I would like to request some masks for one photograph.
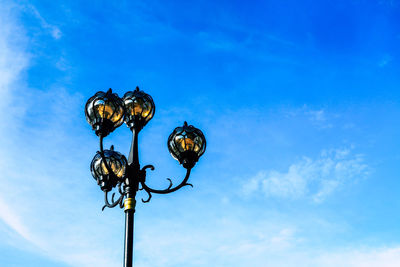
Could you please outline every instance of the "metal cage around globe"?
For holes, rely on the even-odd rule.
[[[111,132],[122,124],[124,120],[124,115],[125,111],[123,101],[117,94],[113,93],[111,89],[106,92],[100,91],[98,92],[88,100],[85,106],[85,113],[87,122],[91,125],[97,136],[107,136]]]
[[[98,183],[103,191],[108,191],[115,187],[117,183],[125,177],[127,165],[127,160],[125,156],[118,152],[114,151],[113,147],[109,150],[104,150],[104,157],[106,162],[108,166],[111,170],[111,175],[102,157],[100,152],[97,152],[93,159],[91,163],[91,172],[94,179],[98,181]]]
[[[125,118],[125,122],[129,128],[137,130],[141,130],[153,117],[155,112],[155,105],[152,97],[137,87],[134,91],[130,91],[124,94],[123,100],[125,107],[126,111]]]
[[[188,125],[186,121],[182,127],[177,127],[170,135],[167,142],[168,147],[169,151],[173,157],[177,160],[186,168],[192,168],[198,160],[204,153],[206,148],[206,140],[204,135],[202,131],[191,125]]]

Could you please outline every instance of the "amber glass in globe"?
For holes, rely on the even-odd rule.
[[[190,151],[199,152],[201,147],[202,147],[202,142],[201,138],[197,137],[195,137],[192,135],[187,135],[191,137],[176,136],[175,139],[176,143],[178,144],[178,148],[181,152]]]
[[[123,122],[124,116],[124,104],[122,100],[110,89],[107,93],[100,91],[98,92],[88,100],[85,106],[85,112],[86,118],[88,122],[92,127],[95,131],[97,135],[106,136],[116,128],[120,126]]]
[[[172,156],[182,164],[185,168],[189,168],[193,167],[201,155],[205,152],[206,146],[206,141],[204,136],[202,132],[198,129],[191,125],[187,125],[186,121],[182,127],[177,127],[171,134],[168,139],[168,148]]]
[[[104,150],[104,156],[108,166],[118,179],[123,178],[125,174],[127,163],[126,159],[121,153],[111,150]],[[102,157],[100,153],[97,153],[93,159],[91,164],[91,168],[92,174],[95,179],[99,178],[101,179],[110,174]]]
[[[97,112],[97,116],[95,115],[97,117],[98,117],[112,121],[113,123],[117,123],[122,119],[124,111],[122,107],[123,106],[117,106],[114,104],[110,102],[108,103],[104,103],[104,101],[97,101],[94,105],[93,112]]]
[[[151,104],[143,99],[137,98],[133,100],[130,99],[125,101],[125,105],[130,115],[135,116],[139,116],[145,118],[149,115],[152,109]]]
[[[125,118],[125,124],[132,129],[140,130],[144,126],[151,120],[154,115],[155,111],[155,106],[151,96],[142,91],[137,87],[134,91],[130,91],[125,94],[123,98],[124,103],[126,111]]]
[[[122,163],[118,162],[109,162],[108,160],[108,164],[113,173],[119,178],[122,178],[124,174],[125,170],[125,167],[120,164]],[[108,175],[109,173],[107,168],[104,162],[102,160],[101,163],[102,172],[104,175]]]

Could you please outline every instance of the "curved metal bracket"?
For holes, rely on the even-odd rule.
[[[105,166],[110,176],[111,176],[116,179],[118,179],[117,175],[116,175],[108,164],[104,154],[103,143],[104,136],[100,135],[100,155]]]
[[[105,191],[105,204],[102,208],[102,210],[103,212],[106,207],[111,208],[113,208],[117,206],[119,203],[120,208],[123,208],[123,200],[126,195],[121,189],[121,183],[119,183],[118,186],[118,190],[121,195],[117,200],[114,200],[115,194],[116,193],[113,193],[111,199],[111,203],[109,202],[108,197],[108,192],[110,191]]]
[[[187,182],[189,178],[191,170],[192,169],[188,168],[185,177],[180,184],[174,187],[173,186],[172,180],[169,178],[166,179],[169,181],[169,185],[166,189],[162,190],[154,189],[146,185],[145,180],[146,173],[146,169],[149,168],[154,171],[154,166],[150,165],[145,165],[141,170],[141,176],[140,183],[142,187],[141,189],[146,191],[148,195],[148,197],[146,200],[142,199],[142,202],[145,203],[149,202],[152,197],[152,193],[161,194],[166,194],[174,192],[181,188],[185,186],[189,186],[193,187],[193,185]]]

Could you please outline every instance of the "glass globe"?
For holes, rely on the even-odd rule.
[[[124,94],[123,100],[126,110],[125,118],[125,122],[129,128],[133,129],[140,130],[153,118],[155,111],[155,105],[151,96],[140,90],[138,86],[134,91],[130,91]]]
[[[117,94],[113,93],[110,88],[106,93],[101,91],[97,93],[88,100],[85,106],[85,111],[86,119],[95,131],[95,134],[105,136],[121,125],[123,123],[124,115],[124,106],[123,101],[119,98]]]
[[[91,163],[91,173],[95,180],[97,180],[102,190],[107,191],[111,190],[112,188],[116,186],[117,182],[124,178],[127,166],[127,161],[124,155],[118,152],[114,151],[113,147],[109,150],[104,150],[104,156],[108,166],[109,166],[112,171],[112,174],[110,174],[101,156],[100,152],[97,152]]]
[[[167,143],[169,151],[173,157],[177,160],[186,168],[192,168],[198,160],[204,153],[206,148],[206,140],[202,132],[198,129],[191,125],[188,126],[186,121],[182,127],[177,127],[171,134],[168,139]]]

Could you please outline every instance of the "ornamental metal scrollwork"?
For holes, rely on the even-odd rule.
[[[125,209],[125,244],[124,267],[132,267],[133,261],[133,225],[136,201],[135,197],[139,190],[146,192],[148,198],[142,198],[142,203],[148,203],[152,198],[152,194],[168,194],[176,191],[185,186],[193,186],[188,180],[192,169],[206,150],[206,139],[200,130],[186,122],[180,127],[176,127],[167,139],[167,146],[170,153],[186,170],[186,175],[178,185],[174,186],[172,179],[167,178],[168,186],[164,189],[154,189],[146,184],[146,170],[154,170],[154,165],[146,165],[140,169],[138,146],[138,134],[153,117],[155,113],[155,105],[151,96],[140,90],[137,86],[134,91],[127,92],[122,99],[110,89],[106,92],[98,92],[88,100],[85,106],[85,115],[86,119],[99,138],[99,149],[90,164],[91,174],[104,193],[104,205],[101,209],[118,207]],[[108,150],[103,148],[103,139],[119,127],[124,122],[132,132],[132,141],[128,158],[115,150],[113,145]],[[119,192],[119,198],[115,198]]]
[[[170,153],[186,170],[186,175],[178,185],[174,186],[172,179],[167,178],[168,186],[164,189],[154,189],[146,184],[146,171],[155,169],[153,165],[146,165],[140,169],[138,153],[138,134],[143,128],[152,118],[155,112],[155,107],[152,97],[137,88],[133,91],[127,92],[122,99],[110,89],[105,93],[99,92],[89,99],[85,107],[86,118],[99,137],[99,145],[100,149],[96,154],[91,163],[91,171],[93,176],[104,193],[104,200],[105,204],[101,209],[118,207],[123,208],[125,199],[135,197],[138,190],[146,192],[148,198],[142,198],[142,203],[148,203],[151,199],[153,194],[168,194],[176,191],[183,187],[188,186],[194,187],[188,181],[192,169],[200,157],[204,153],[206,146],[206,141],[202,132],[193,126],[184,122],[183,126],[175,128],[168,138],[167,145]],[[114,150],[114,146],[111,146],[109,150],[105,150],[103,146],[104,138],[120,126],[124,121],[132,132],[132,143],[128,159],[120,153]],[[113,192],[110,200],[109,195],[115,187],[117,191]],[[121,194],[116,200],[116,193]]]

